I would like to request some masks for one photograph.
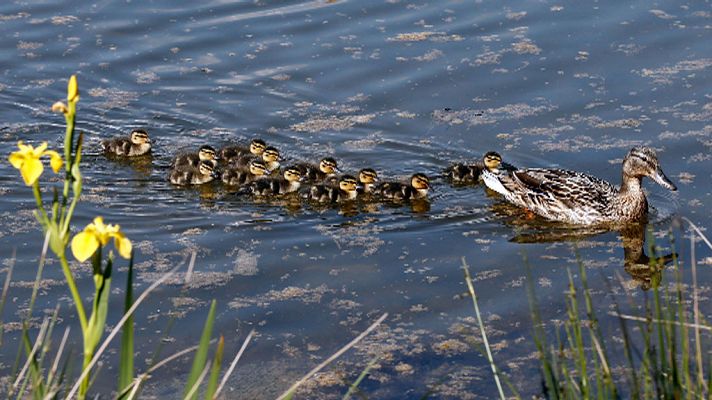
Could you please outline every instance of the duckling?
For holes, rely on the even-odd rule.
[[[265,176],[269,175],[269,171],[264,161],[257,159],[251,161],[246,169],[240,168],[232,168],[225,170],[222,174],[221,179],[225,184],[233,186],[240,186],[252,182]]]
[[[497,152],[491,151],[485,154],[481,160],[477,160],[472,164],[457,163],[447,168],[445,172],[446,177],[454,183],[471,183],[478,182],[481,176],[482,171],[486,170],[493,171],[499,169],[503,169],[507,171],[514,171],[516,168],[509,164],[502,162],[502,158]]]
[[[238,145],[236,146],[226,146],[221,149],[218,154],[219,158],[226,161],[230,161],[231,159],[251,154],[255,156],[261,156],[267,147],[266,143],[262,139],[256,138],[253,139],[248,147]]]
[[[321,203],[336,203],[350,200],[354,200],[357,196],[358,183],[356,178],[350,175],[344,175],[338,179],[338,187],[321,184],[312,186],[305,196],[308,200]]]
[[[144,155],[149,153],[151,149],[151,145],[150,140],[146,131],[142,129],[135,129],[130,133],[129,137],[119,137],[105,140],[101,143],[103,151],[106,155],[109,155],[131,157]]]
[[[309,163],[301,163],[296,165],[302,172],[305,181],[312,183],[322,182],[329,178],[335,177],[335,173],[339,171],[337,163],[335,159],[331,157],[325,157],[316,165]]]
[[[274,147],[270,146],[265,149],[261,155],[262,159],[270,172],[276,171],[280,166],[280,160],[282,160],[279,150]],[[250,154],[246,155],[232,158],[229,164],[232,167],[244,168],[248,166],[251,161],[260,157]]]
[[[198,168],[186,167],[181,167],[175,168],[170,172],[169,179],[171,183],[178,185],[198,185],[207,183],[212,181],[216,178],[213,164],[207,160],[202,160],[198,166]]]
[[[197,153],[186,153],[178,154],[173,160],[171,164],[171,168],[182,167],[190,167],[197,168],[202,160],[210,162],[213,166],[217,166],[216,151],[212,146],[206,145],[202,145]]]
[[[410,184],[406,184],[398,182],[385,182],[375,187],[374,192],[385,199],[396,201],[405,201],[413,199],[422,199],[426,197],[430,188],[429,178],[425,175],[421,173],[417,173],[411,176]]]
[[[374,191],[376,184],[378,180],[377,174],[375,170],[371,168],[364,168],[359,171],[358,176],[358,180],[360,184],[358,191],[359,194],[370,194]]]
[[[267,196],[282,195],[295,192],[299,190],[301,184],[302,176],[301,171],[295,167],[289,167],[284,170],[282,177],[276,178],[267,178],[259,179],[253,182],[247,187],[239,194],[248,193],[259,196]]]
[[[622,182],[620,189],[603,180],[588,174],[571,170],[538,168],[522,169],[511,172],[499,171],[495,172],[483,171],[482,176],[487,187],[501,194],[510,203],[527,209],[547,219],[569,223],[589,225],[646,221],[648,213],[648,203],[641,185],[643,177],[648,177],[661,186],[671,191],[677,191],[676,187],[663,173],[654,150],[648,147],[634,147],[624,158],[622,166]]]

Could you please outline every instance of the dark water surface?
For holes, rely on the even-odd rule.
[[[217,332],[225,335],[228,358],[235,353],[251,328],[258,332],[230,380],[229,398],[272,398],[387,311],[391,315],[375,333],[309,384],[304,398],[339,398],[375,353],[383,356],[361,388],[372,398],[418,398],[433,389],[435,398],[492,398],[496,392],[489,367],[479,351],[479,335],[460,266],[462,256],[469,262],[498,363],[524,395],[540,393],[525,285],[530,273],[546,319],[563,320],[569,268],[578,273],[571,231],[529,220],[481,187],[453,187],[436,176],[451,162],[479,158],[487,150],[497,150],[512,164],[531,167],[559,166],[588,172],[619,184],[621,159],[632,146],[643,144],[658,148],[662,167],[680,189],[674,195],[646,180],[658,241],[667,246],[672,216],[686,216],[703,227],[712,227],[710,202],[712,161],[712,56],[711,39],[712,12],[708,2],[581,2],[418,1],[202,2],[155,1],[1,2],[0,133],[0,258],[5,266],[17,249],[13,283],[2,319],[13,323],[27,304],[43,238],[32,216],[32,194],[6,160],[18,140],[61,148],[64,119],[50,112],[50,104],[64,97],[67,76],[77,72],[81,94],[77,127],[87,133],[84,194],[74,220],[77,231],[98,215],[120,226],[136,246],[139,292],[196,251],[196,273],[187,289],[176,279],[151,296],[137,314],[138,371],[161,342],[165,356],[196,343],[211,299],[218,299]],[[419,170],[433,177],[435,190],[429,202],[396,207],[370,204],[351,209],[318,209],[298,204],[260,204],[236,196],[218,185],[194,189],[179,189],[166,182],[167,165],[175,152],[207,144],[246,142],[257,135],[276,146],[292,161],[336,157],[346,172],[372,166],[384,178],[403,178]],[[586,236],[578,244],[606,335],[617,336],[617,320],[607,315],[612,299],[605,283],[620,274],[634,297],[642,297],[651,274],[629,272],[638,255],[624,254],[620,232]],[[151,162],[112,163],[99,154],[99,141],[140,127],[148,130],[156,146]],[[36,310],[50,310],[61,303],[61,328],[72,325],[75,353],[80,352],[79,328],[58,263],[50,259]],[[190,364],[188,360],[171,364],[150,381],[145,393],[174,397],[181,390]],[[1,375],[10,374],[18,343],[17,330],[7,324],[0,360]],[[118,321],[125,272],[123,267],[116,275],[110,325]],[[709,292],[711,252],[698,250],[702,293]],[[689,239],[676,228],[673,235],[683,262],[689,263]],[[100,382],[114,388],[114,355],[109,355]],[[93,291],[86,266],[75,266],[83,294]],[[662,276],[663,286],[673,282],[669,268]],[[708,298],[700,306],[711,318]],[[53,177],[46,169],[43,184]]]

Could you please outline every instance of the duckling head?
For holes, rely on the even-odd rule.
[[[214,177],[216,172],[214,169],[213,163],[211,163],[211,161],[206,160],[202,160],[199,165],[198,168],[201,175],[208,176],[212,176]]]
[[[330,157],[325,157],[320,161],[319,166],[320,171],[326,174],[330,175],[335,173],[338,171],[338,167],[337,162],[334,158]]]
[[[350,175],[343,175],[339,180],[339,188],[343,191],[349,193],[355,192],[357,189],[358,182],[357,182],[356,178]]]
[[[300,182],[302,179],[302,174],[300,169],[296,167],[290,167],[285,169],[283,175],[286,180],[290,182]]]
[[[419,173],[415,173],[411,178],[411,185],[414,189],[419,190],[425,190],[430,189],[430,186],[429,179],[425,174]]]
[[[631,177],[639,179],[646,176],[653,180],[661,186],[671,191],[677,191],[676,186],[666,177],[659,164],[656,153],[651,147],[637,147],[630,150],[623,162],[623,174],[624,178]]]
[[[264,152],[267,147],[266,143],[262,139],[256,138],[251,141],[250,146],[250,150],[251,154],[260,156]]]
[[[502,162],[502,158],[497,152],[491,151],[486,153],[483,157],[483,162],[485,166],[489,171],[493,171],[498,169]]]
[[[251,174],[257,176],[262,176],[267,175],[270,173],[265,162],[259,159],[252,159],[249,164],[248,167]]]
[[[376,182],[378,181],[377,174],[375,170],[370,168],[364,168],[359,171],[359,173],[358,178],[360,183],[364,185],[377,183]]]
[[[148,134],[145,130],[141,129],[136,129],[131,132],[130,137],[131,142],[136,145],[140,145],[148,143],[150,143],[150,140]]]
[[[200,160],[206,160],[211,161],[216,160],[216,151],[212,146],[206,145],[204,145],[200,147],[198,154]]]
[[[271,146],[266,148],[265,148],[262,154],[262,159],[267,163],[273,163],[278,161],[281,159],[279,150],[276,148]]]

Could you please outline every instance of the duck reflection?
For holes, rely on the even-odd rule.
[[[647,290],[660,285],[663,268],[677,256],[676,252],[658,256],[652,235],[652,226],[646,222],[625,224],[625,226],[607,226],[585,227],[574,225],[569,225],[548,221],[538,217],[533,217],[520,209],[512,207],[507,204],[498,203],[493,206],[494,213],[505,218],[505,224],[515,227],[518,232],[510,241],[520,243],[578,242],[607,232],[616,231],[619,235],[624,253],[623,265],[625,270],[642,290]]]

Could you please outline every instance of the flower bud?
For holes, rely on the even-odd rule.
[[[52,105],[52,111],[56,113],[62,113],[66,114],[68,112],[68,108],[67,107],[63,102],[59,101],[58,101]]]

